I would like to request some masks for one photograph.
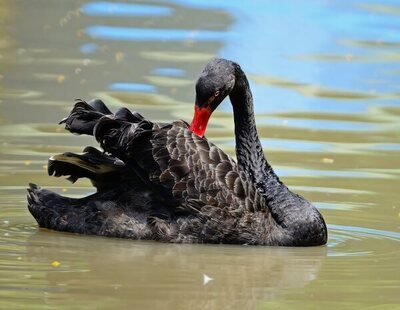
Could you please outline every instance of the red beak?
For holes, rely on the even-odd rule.
[[[208,121],[212,113],[212,112],[211,108],[207,107],[199,108],[196,104],[195,106],[195,111],[194,116],[192,122],[190,126],[190,130],[200,137],[203,137],[207,127]]]

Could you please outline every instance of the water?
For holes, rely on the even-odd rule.
[[[60,3],[48,0],[0,0],[0,128],[1,150],[0,175],[0,308],[31,309],[77,308],[194,309],[399,309],[400,208],[399,201],[400,176],[399,27],[400,4],[393,0],[379,1],[258,1],[208,1],[174,0],[139,2],[103,2],[69,1]],[[57,152],[80,151],[83,147],[94,143],[90,137],[76,137],[65,132],[57,123],[70,109],[74,98],[100,97],[114,109],[122,104],[156,120],[191,119],[193,109],[194,83],[199,72],[207,61],[216,56],[237,60],[249,76],[255,99],[259,132],[269,160],[289,187],[308,198],[320,209],[329,225],[329,239],[327,247],[309,248],[278,248],[208,245],[180,245],[91,237],[40,230],[26,209],[25,186],[31,181],[59,192],[78,197],[93,192],[89,182],[81,181],[72,186],[64,180],[46,176],[47,158]],[[228,101],[213,115],[207,136],[232,155],[234,150],[233,124],[230,105]]]

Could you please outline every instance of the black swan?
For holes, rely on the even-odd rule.
[[[280,181],[265,158],[257,133],[253,109],[252,96],[247,78],[237,63],[223,59],[214,59],[207,64],[196,84],[195,114],[190,127],[185,121],[176,121],[168,124],[151,122],[136,112],[121,107],[114,115],[99,99],[90,102],[78,101],[69,116],[60,122],[72,133],[93,135],[100,144],[104,153],[92,147],[85,148],[82,154],[66,153],[49,158],[48,175],[67,176],[73,182],[82,177],[89,178],[97,189],[96,193],[80,199],[64,197],[33,184],[28,188],[28,208],[40,226],[61,231],[105,236],[187,243],[217,243],[289,246],[312,246],[325,244],[327,240],[327,230],[324,220],[318,210],[304,198],[292,192]],[[223,151],[203,137],[209,117],[228,94],[233,105],[235,128],[237,163]]]

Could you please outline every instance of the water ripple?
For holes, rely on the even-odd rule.
[[[85,31],[86,34],[96,39],[109,40],[136,41],[185,41],[189,40],[196,41],[224,41],[228,38],[225,32],[201,30],[166,29],[157,29],[122,27],[118,27],[98,25],[96,26],[89,26]]]
[[[114,83],[107,87],[111,90],[125,91],[140,92],[151,93],[156,91],[156,89],[153,85],[149,84],[138,83],[118,82],[119,83]]]
[[[350,226],[342,225],[328,224],[329,234],[328,247],[329,249],[328,256],[373,256],[383,252],[383,253],[387,254],[386,247],[382,246],[377,247],[370,244],[371,239],[377,239],[381,241],[400,243],[400,233],[390,231],[374,229],[363,227]],[[389,245],[390,248],[394,248],[398,245]]]
[[[292,90],[302,95],[309,97],[324,98],[328,99],[343,100],[361,100],[384,99],[396,99],[400,97],[400,93],[387,93],[365,92],[359,92],[351,90],[332,89],[327,87],[294,81],[285,78],[268,76],[252,75],[251,78],[255,82],[263,85],[279,87]]]
[[[356,233],[357,236],[361,236],[367,238],[378,238],[382,237],[396,241],[400,241],[400,233],[396,232],[375,229],[362,227],[352,226],[338,225],[332,224],[328,224],[328,228],[334,231],[353,233]]]
[[[85,14],[93,16],[109,16],[113,17],[128,16],[143,16],[141,17],[150,16],[169,16],[173,14],[174,10],[171,8],[161,6],[127,3],[103,2],[92,2],[82,5],[81,11]]]
[[[177,68],[169,68],[163,67],[165,68],[155,68],[151,73],[155,75],[179,77],[183,77],[186,75],[184,70]]]

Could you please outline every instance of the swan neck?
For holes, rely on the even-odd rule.
[[[236,146],[236,152],[238,163],[245,172],[250,175],[252,180],[263,194],[268,194],[264,190],[273,185],[281,184],[278,178],[271,167],[268,163],[264,155],[261,143],[258,136],[254,113],[252,94],[250,90],[249,83],[246,76],[239,66],[235,71],[235,85],[230,94],[230,99],[233,107],[235,128]]]
[[[258,191],[264,196],[269,210],[275,222],[281,230],[276,231],[278,237],[281,245],[318,245],[325,244],[327,239],[327,232],[325,223],[321,215],[315,207],[302,197],[291,192],[279,179],[265,158],[260,140],[257,132],[253,104],[253,100],[248,81],[243,71],[237,66],[235,76],[235,85],[230,94],[230,99],[233,107],[234,115],[236,143],[236,152],[238,164],[250,177]]]

